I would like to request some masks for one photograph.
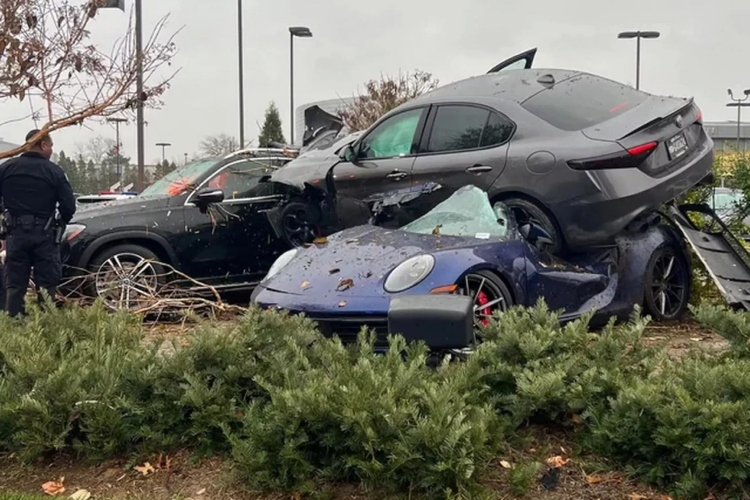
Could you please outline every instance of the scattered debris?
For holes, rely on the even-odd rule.
[[[567,464],[571,460],[568,458],[564,458],[561,456],[552,456],[547,459],[546,462],[547,465],[553,468],[558,468],[562,467]]]
[[[154,467],[148,462],[145,462],[143,466],[135,466],[134,469],[135,470],[139,472],[144,476],[146,476],[156,471]]]
[[[313,240],[313,244],[318,245],[322,245],[327,243],[327,238],[325,237],[317,237]]]
[[[512,467],[512,466],[509,462],[505,460],[501,460],[500,463],[501,466],[506,469],[511,469]]]
[[[354,285],[354,281],[350,278],[342,278],[339,282],[337,288],[336,286],[336,291],[344,291],[349,289],[353,287]]]
[[[198,496],[200,496],[206,493],[206,488],[202,488],[195,494]]]
[[[89,500],[91,497],[91,493],[88,491],[84,489],[80,489],[68,497],[74,500]]]
[[[342,301],[338,303],[338,307],[343,307],[347,305],[347,301]]]
[[[329,275],[332,275],[337,273],[341,271],[340,270],[339,268],[333,268],[329,270]]]
[[[301,288],[304,289],[308,288],[310,285],[309,281],[303,281],[301,285]]]
[[[438,224],[432,231],[432,235],[440,235],[440,229],[442,226],[442,224]]]
[[[45,483],[41,486],[45,494],[52,496],[56,496],[61,494],[65,492],[64,481],[64,477],[62,477],[57,481],[49,481]]]

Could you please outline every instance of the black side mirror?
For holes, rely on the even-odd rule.
[[[551,236],[547,230],[540,226],[532,222],[527,222],[520,227],[519,230],[526,240],[537,248],[541,249],[549,245],[553,245],[553,241]]]
[[[204,188],[197,192],[193,200],[196,205],[203,206],[207,206],[205,205],[220,203],[224,201],[224,194],[223,190],[215,188]]]
[[[351,144],[350,144],[343,147],[339,152],[339,158],[344,161],[351,163],[354,163],[356,156],[355,150]]]

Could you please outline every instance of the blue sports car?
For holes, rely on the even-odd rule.
[[[639,230],[623,236],[612,246],[591,249],[563,262],[544,249],[551,241],[548,234],[521,210],[511,210],[501,203],[491,205],[486,193],[472,185],[460,189],[423,216],[399,228],[389,229],[370,224],[344,230],[305,248],[296,248],[281,255],[253,294],[252,301],[263,308],[279,308],[315,319],[324,334],[339,336],[343,342],[354,340],[363,325],[374,330],[383,344],[387,333],[400,333],[410,340],[424,340],[432,349],[445,350],[469,348],[476,340],[476,334],[492,315],[513,305],[531,306],[543,297],[551,309],[563,311],[562,320],[572,320],[590,311],[596,311],[595,319],[605,320],[611,316],[626,317],[638,303],[657,320],[675,319],[686,311],[692,274],[684,240],[678,230],[654,217]]]

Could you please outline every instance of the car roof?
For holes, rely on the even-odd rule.
[[[589,74],[584,72],[564,69],[531,69],[508,70],[472,77],[445,85],[422,95],[406,103],[403,107],[419,104],[426,104],[460,98],[477,97],[483,98],[494,97],[520,103],[546,88],[545,84],[539,82],[540,77],[549,75],[557,82],[576,76]]]

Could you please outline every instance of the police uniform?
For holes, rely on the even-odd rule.
[[[33,267],[34,279],[38,291],[45,290],[53,300],[62,276],[60,246],[55,237],[55,230],[57,225],[54,221],[56,207],[59,212],[61,224],[67,225],[74,215],[76,208],[73,191],[62,168],[49,160],[48,156],[37,150],[31,150],[0,165],[0,194],[3,204],[3,209],[8,219],[8,231],[5,242],[6,250],[5,272],[6,284],[6,312],[13,317],[24,313],[24,301]],[[51,142],[47,137],[48,145],[51,154]],[[30,131],[27,140],[33,135]]]

